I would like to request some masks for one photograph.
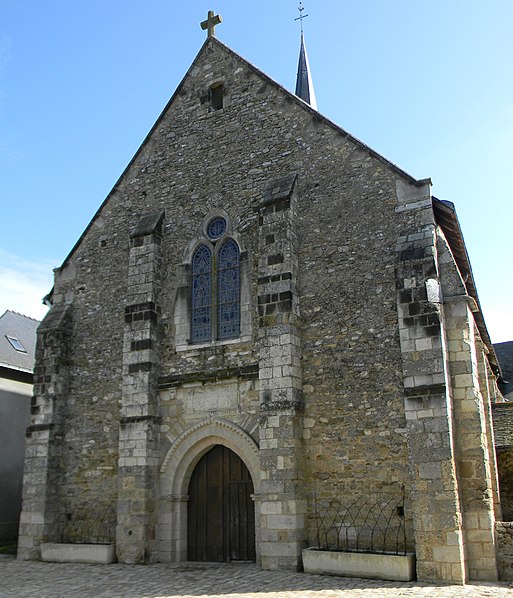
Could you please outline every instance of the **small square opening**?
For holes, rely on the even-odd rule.
[[[218,84],[210,87],[209,100],[210,111],[215,111],[219,110],[223,108],[223,104],[224,90],[222,84]]]

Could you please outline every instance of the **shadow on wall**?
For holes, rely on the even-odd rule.
[[[11,545],[17,541],[18,529],[21,507],[24,456],[25,452],[25,431],[30,422],[30,397],[7,391],[0,388],[0,437],[2,445],[0,456],[0,545]]]

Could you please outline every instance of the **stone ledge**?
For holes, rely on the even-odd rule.
[[[57,543],[41,543],[41,559],[45,562],[59,562],[78,563],[101,564],[108,564],[116,562],[115,544],[79,544]]]
[[[161,233],[162,229],[162,225],[165,214],[164,212],[155,212],[157,213],[148,214],[140,217],[139,221],[135,228],[131,231],[130,237],[135,238],[156,233]]]
[[[354,577],[400,581],[409,581],[415,579],[416,575],[415,565],[416,561],[415,554],[409,553],[402,555],[330,551],[325,551],[312,548],[302,550],[304,573],[335,575],[347,577]]]
[[[159,378],[159,390],[178,387],[189,382],[215,382],[232,378],[237,378],[241,380],[256,380],[259,376],[259,364],[253,364],[245,366],[231,368],[227,368],[210,371],[194,372],[187,374],[178,374],[163,376]]]
[[[293,191],[298,176],[297,173],[293,173],[280,179],[274,180],[268,187],[264,193],[263,197],[259,203],[259,208],[266,207],[281,201],[289,199]]]

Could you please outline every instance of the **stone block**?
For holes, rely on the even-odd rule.
[[[293,515],[269,515],[267,518],[267,529],[291,530],[300,529],[304,527],[304,515],[300,514]]]
[[[261,558],[268,557],[293,557],[297,558],[301,553],[301,545],[297,542],[284,542],[281,541],[277,542],[260,542]]]
[[[115,545],[111,544],[70,544],[48,543],[43,543],[41,546],[41,559],[46,562],[105,564],[115,563],[116,559]]]
[[[460,563],[462,560],[462,555],[461,550],[459,546],[433,546],[433,558],[435,562],[446,563]]]
[[[302,551],[303,564],[305,573],[324,575],[337,575],[347,577],[355,577],[402,581],[409,581],[415,578],[416,573],[415,566],[416,562],[414,554],[400,555],[393,555],[347,552],[331,552],[313,549],[307,549]]]
[[[260,511],[262,515],[269,515],[271,514],[276,515],[281,515],[283,512],[283,506],[281,502],[277,501],[270,502],[266,501],[261,501],[261,509]]]
[[[425,479],[439,479],[442,477],[441,464],[434,462],[429,462],[425,463],[419,463],[418,468],[419,473],[419,477]]]

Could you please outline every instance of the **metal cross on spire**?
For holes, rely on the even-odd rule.
[[[202,30],[208,30],[208,38],[215,37],[215,27],[223,21],[221,15],[215,15],[213,10],[208,11],[208,16],[206,20],[200,23]]]
[[[296,21],[299,20],[300,22],[301,30],[301,34],[303,34],[303,26],[302,22],[304,18],[308,17],[310,15],[304,15],[302,14],[305,9],[304,9],[302,1],[300,1],[298,9],[300,14],[300,16],[295,19]]]
[[[303,15],[304,8],[302,2],[300,2],[299,8],[300,16],[294,20],[300,20],[301,26],[301,41],[295,94],[317,111],[317,105],[306,50],[303,31],[302,20],[309,15]]]

